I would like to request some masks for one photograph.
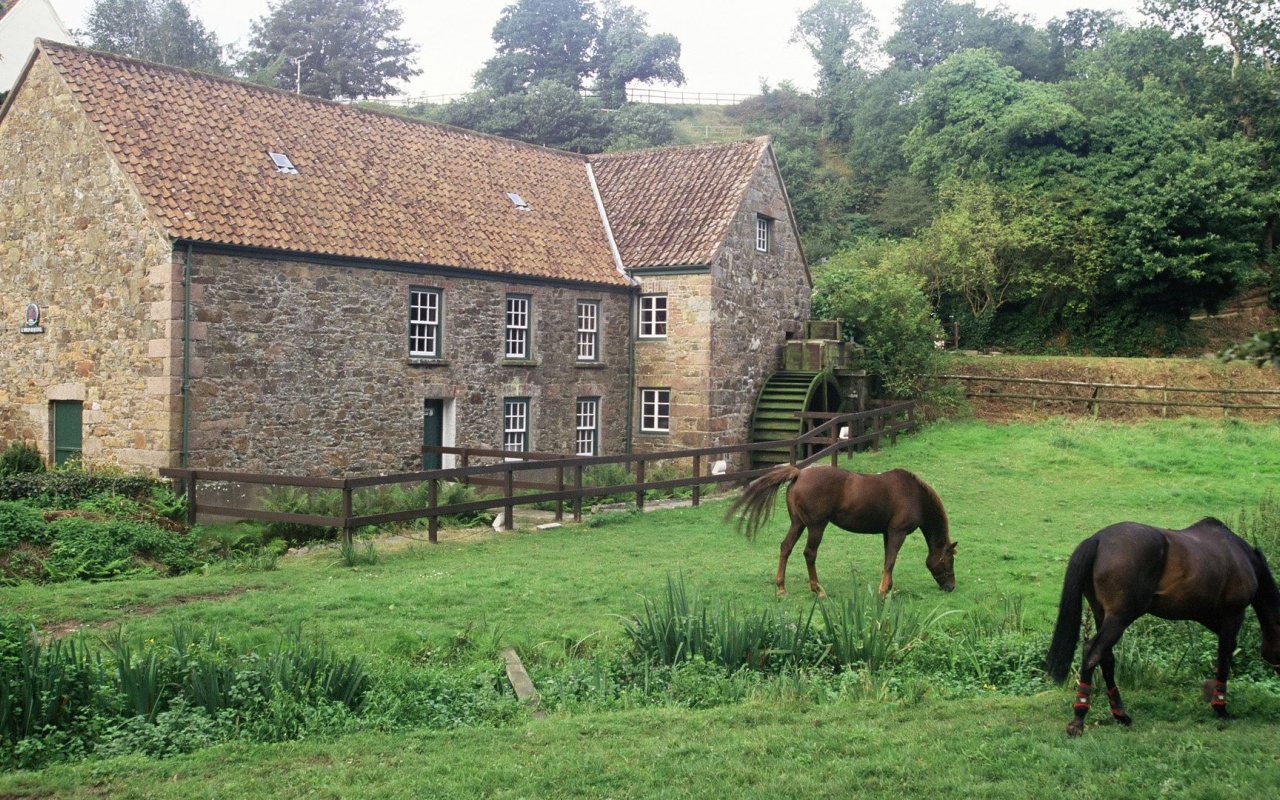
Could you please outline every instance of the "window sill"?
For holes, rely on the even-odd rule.
[[[517,359],[505,358],[500,361],[501,366],[524,367],[537,367],[541,363],[536,359]]]
[[[666,334],[659,336],[637,336],[637,342],[658,341],[664,341],[668,338]]]
[[[594,370],[607,369],[608,365],[606,363],[597,361],[579,361],[574,364],[575,369],[589,369]]]
[[[669,437],[671,434],[670,430],[640,430],[637,435],[643,437]]]
[[[442,358],[422,357],[411,357],[408,358],[408,365],[416,367],[445,367],[449,366],[451,362],[447,359]]]

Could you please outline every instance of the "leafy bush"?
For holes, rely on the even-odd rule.
[[[148,570],[169,574],[180,574],[197,567],[195,540],[185,534],[164,529],[150,523],[136,520],[113,520],[101,521],[79,516],[62,516],[48,523],[48,555],[42,562],[41,580],[60,581],[74,579],[103,579]]]
[[[892,252],[883,245],[873,244],[837,253],[814,275],[813,315],[817,318],[840,319],[844,333],[864,348],[864,367],[879,376],[884,392],[891,397],[910,397],[922,390],[939,371],[940,359],[935,343],[945,337],[923,290],[923,281],[892,261]]]
[[[40,473],[45,471],[44,460],[36,446],[32,443],[14,440],[5,449],[0,455],[0,477],[25,474]]]
[[[49,533],[43,515],[35,509],[21,503],[0,501],[0,556],[12,549],[20,540],[39,544],[47,541]]]
[[[78,503],[102,495],[116,495],[146,504],[154,487],[163,485],[161,481],[145,475],[125,475],[103,470],[87,468],[78,464],[44,472],[0,477],[0,501],[27,501],[40,508],[53,509],[74,508]]]

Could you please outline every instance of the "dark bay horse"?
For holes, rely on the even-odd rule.
[[[1067,565],[1055,629],[1047,660],[1047,673],[1054,681],[1064,681],[1079,639],[1082,612],[1081,597],[1088,602],[1097,625],[1097,634],[1084,644],[1073,719],[1066,731],[1073,736],[1081,733],[1089,706],[1093,670],[1101,665],[1112,715],[1123,725],[1131,724],[1115,684],[1113,647],[1130,624],[1146,613],[1167,619],[1197,621],[1219,636],[1215,677],[1204,684],[1205,694],[1218,716],[1226,719],[1226,686],[1238,633],[1248,607],[1253,606],[1262,630],[1262,658],[1280,674],[1280,593],[1263,555],[1214,518],[1206,518],[1183,530],[1167,530],[1128,521],[1105,527],[1076,547]]]
[[[855,473],[829,466],[815,466],[802,470],[790,465],[780,465],[750,483],[724,516],[726,520],[745,508],[738,527],[752,540],[769,517],[778,488],[790,482],[785,498],[792,523],[781,545],[776,581],[778,595],[785,594],[784,580],[787,561],[802,529],[809,530],[804,552],[812,591],[824,597],[815,569],[816,554],[828,522],[853,533],[883,533],[885,560],[879,590],[882,595],[892,590],[892,571],[905,537],[919,527],[928,545],[926,564],[941,589],[948,592],[955,588],[954,557],[957,545],[950,540],[947,516],[936,491],[912,473],[901,468],[873,475]]]

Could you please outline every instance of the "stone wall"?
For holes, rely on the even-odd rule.
[[[667,339],[636,340],[636,396],[643,387],[672,388],[672,428],[669,435],[640,434],[637,412],[635,448],[638,452],[744,444],[750,440],[751,419],[759,392],[770,375],[780,367],[781,347],[786,338],[799,337],[810,312],[811,287],[782,186],[770,157],[761,161],[715,262],[707,269],[691,269],[682,274],[639,275],[642,293],[668,294],[669,322]],[[757,214],[772,218],[769,252],[757,252],[755,244]]]
[[[712,298],[711,277],[709,273],[677,275],[653,275],[640,277],[641,294],[667,294],[668,330],[666,338],[645,339],[637,338],[635,348],[635,400],[634,449],[638,452],[707,447],[710,424],[708,405],[708,383],[711,372],[711,340]],[[639,413],[640,391],[645,388],[669,388],[671,392],[670,433],[645,433],[640,431]]]
[[[156,467],[171,464],[180,409],[174,375],[175,362],[168,341],[176,325],[172,309],[175,288],[167,239],[149,219],[140,200],[54,70],[42,59],[36,61],[0,125],[0,354],[0,444],[16,438],[35,442],[46,456],[50,453],[50,401],[73,400],[84,402],[83,457],[88,461],[110,461],[129,467]],[[28,302],[41,306],[43,333],[20,334]]]
[[[708,404],[711,426],[709,444],[749,442],[755,401],[769,376],[780,367],[782,343],[789,338],[801,338],[804,321],[810,317],[811,285],[800,248],[798,231],[793,228],[783,187],[775,172],[771,150],[759,165],[713,269],[712,378]],[[757,214],[772,218],[769,252],[758,252],[755,247]]]
[[[192,464],[197,467],[320,475],[407,471],[420,468],[424,398],[440,398],[451,404],[455,445],[500,447],[504,397],[529,398],[532,451],[573,453],[575,403],[579,396],[601,397],[601,452],[614,455],[625,449],[627,413],[627,368],[630,291],[548,283],[512,283],[467,277],[198,253],[194,257],[190,443]],[[443,297],[443,352],[437,361],[410,360],[407,353],[408,293],[410,286],[440,289]],[[510,291],[532,298],[532,358],[524,363],[504,360],[505,297]],[[602,358],[587,367],[576,362],[576,300],[599,300]]]

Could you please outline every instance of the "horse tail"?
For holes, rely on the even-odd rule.
[[[1098,550],[1098,538],[1094,536],[1080,543],[1070,557],[1064,578],[1057,619],[1046,662],[1046,671],[1051,680],[1060,683],[1065,681],[1078,644],[1081,627],[1083,590],[1087,581],[1092,581],[1092,573]]]
[[[741,495],[730,507],[723,518],[727,520],[745,508],[745,512],[738,522],[738,530],[750,540],[754,540],[761,526],[766,523],[772,512],[774,495],[782,485],[795,480],[801,471],[793,465],[785,464],[777,466],[755,480],[746,487]]]

